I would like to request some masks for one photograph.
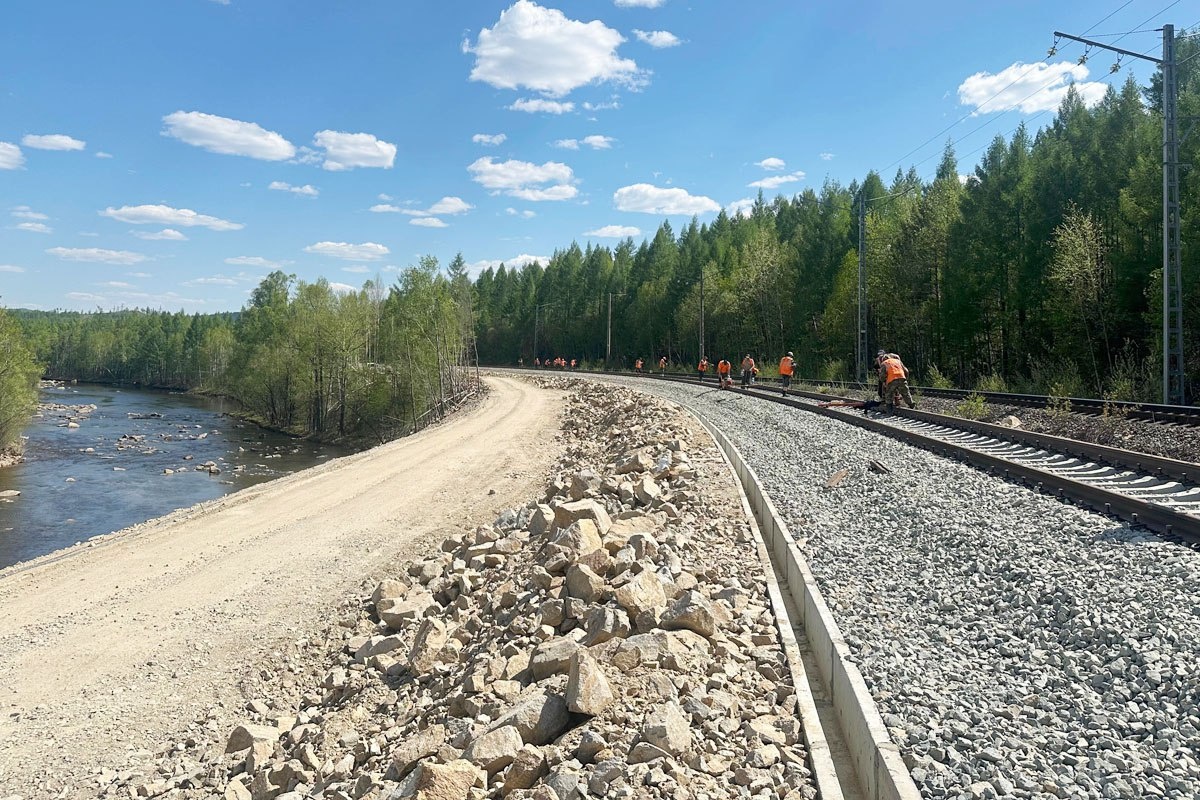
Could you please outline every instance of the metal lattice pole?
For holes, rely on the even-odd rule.
[[[866,210],[865,199],[860,189],[858,200],[858,256],[857,301],[856,370],[857,380],[861,383],[866,383],[867,345],[866,314],[866,267],[865,263],[866,245]]]
[[[1184,404],[1186,400],[1183,341],[1180,216],[1179,145],[1177,112],[1178,88],[1174,25],[1163,25],[1163,53],[1160,59],[1087,39],[1055,31],[1055,36],[1158,64],[1162,73],[1163,161],[1163,257],[1162,270],[1163,292],[1162,337],[1163,403]]]

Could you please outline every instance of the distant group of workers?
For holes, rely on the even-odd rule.
[[[559,357],[552,359],[548,358],[543,360],[536,356],[532,365],[536,368],[540,368],[544,367],[575,370],[578,365],[578,360],[573,358],[569,360]],[[522,357],[519,361],[520,366],[524,366],[524,361]]]
[[[879,349],[875,361],[877,376],[877,391],[880,401],[870,406],[884,405],[889,411],[893,410],[899,397],[911,408],[917,408],[908,383],[909,372],[898,355]],[[789,351],[780,360],[778,368],[781,393],[787,395],[795,372],[796,364],[793,352]],[[748,352],[740,362],[741,387],[747,387],[756,383],[759,370],[754,358]],[[733,386],[733,363],[723,358],[716,363],[716,377],[719,388],[725,389]],[[697,365],[697,375],[700,382],[705,382],[711,365],[707,356],[702,356]],[[659,358],[658,367],[661,374],[665,374],[668,364],[666,356]],[[635,361],[635,372],[644,373],[644,360],[638,357]]]

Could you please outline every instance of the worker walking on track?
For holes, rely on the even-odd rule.
[[[703,383],[705,379],[709,364],[706,357],[702,356],[697,366],[699,382]]]
[[[793,358],[793,354],[790,350],[781,360],[779,366],[779,372],[782,389],[781,393],[786,397],[793,376],[795,363]]]
[[[755,361],[750,354],[746,354],[741,363],[741,381],[743,388],[748,388],[756,371]]]
[[[660,358],[658,365],[660,370],[660,375],[665,375],[665,370],[667,366],[667,358],[664,356]]]
[[[635,372],[641,373],[643,369],[643,359],[639,358],[635,362]]]
[[[879,377],[880,395],[889,412],[895,411],[896,397],[899,394],[910,408],[916,408],[908,383],[908,371],[898,355],[880,350],[877,357],[879,368]]]
[[[717,368],[717,373],[719,388],[727,388],[731,383],[730,372],[731,374],[731,362],[725,359],[721,359],[718,363]]]

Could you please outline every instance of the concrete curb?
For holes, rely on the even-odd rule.
[[[844,800],[844,796],[830,748],[810,685],[810,677],[807,673],[786,605],[765,540],[738,470],[726,450],[728,443],[721,440],[719,433],[700,420],[718,444],[719,452],[735,478],[744,513],[750,525],[764,574],[782,648],[786,656],[796,694],[797,712],[801,722],[812,778],[820,800]]]
[[[892,742],[869,690],[803,556],[795,544],[789,530],[762,489],[756,474],[729,439],[692,410],[717,443],[733,467],[756,520],[761,536],[776,566],[785,577],[789,592],[797,607],[813,653],[837,714],[860,787],[870,800],[921,800],[921,793],[909,774],[896,745]],[[779,589],[769,570],[773,602]],[[842,797],[839,787],[836,794],[821,793],[822,798]],[[788,657],[795,651],[795,639],[790,637],[792,648]],[[814,767],[814,774],[820,787],[820,779]],[[787,636],[792,636],[788,625]]]

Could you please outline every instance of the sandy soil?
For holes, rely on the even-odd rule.
[[[557,439],[563,395],[507,377],[491,377],[491,392],[478,407],[420,434],[155,520],[93,543],[0,571],[0,797],[88,797],[86,777],[103,769],[122,770],[130,761],[167,745],[188,720],[209,718],[222,727],[241,719],[245,701],[236,688],[240,674],[250,664],[270,663],[271,648],[318,630],[337,601],[371,583],[393,563],[419,554],[454,532],[490,522],[501,509],[524,502],[541,487],[561,445]]]

